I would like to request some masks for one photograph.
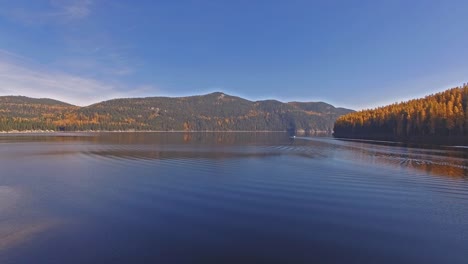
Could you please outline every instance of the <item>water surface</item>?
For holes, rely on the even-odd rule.
[[[343,141],[330,138],[291,138],[281,133],[113,133],[109,134],[69,134],[45,136],[0,136],[0,263],[315,263],[466,263],[468,255],[468,150],[463,148],[406,146],[400,144]]]

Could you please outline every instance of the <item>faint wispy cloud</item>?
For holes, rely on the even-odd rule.
[[[91,8],[92,2],[91,0],[83,0],[65,1],[61,0],[61,1],[54,0],[56,1],[52,1],[59,9],[60,11],[56,13],[56,15],[68,18],[75,19],[79,19],[87,17],[91,12]]]
[[[153,86],[130,87],[127,85],[113,81],[105,81],[71,74],[59,71],[49,69],[42,65],[35,64],[9,52],[0,50],[0,95],[21,95],[44,98],[45,97],[52,98],[78,105],[87,105],[101,101],[119,97],[123,97],[146,96],[156,90]]]
[[[0,10],[0,15],[25,24],[32,25],[48,23],[60,23],[73,21],[86,18],[91,14],[93,2],[92,0],[50,0],[49,5],[41,9],[37,9],[25,7],[13,7]]]
[[[102,56],[93,56],[85,55],[81,56],[76,56],[62,57],[52,62],[52,66],[55,68],[66,69],[78,74],[94,78],[111,78],[127,77],[132,75],[135,71],[134,67],[130,65],[123,62],[110,60],[104,55]]]
[[[79,71],[86,71],[93,74],[118,77],[132,75],[141,64],[136,57],[131,55],[135,48],[131,45],[125,44],[115,41],[113,37],[105,32],[92,33],[86,32],[74,32],[71,34],[66,34],[62,36],[63,41],[66,53],[66,56],[60,56],[55,59],[54,64]]]

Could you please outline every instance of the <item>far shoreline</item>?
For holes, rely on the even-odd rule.
[[[81,136],[102,134],[110,133],[108,134],[129,133],[289,133],[286,131],[218,131],[214,130],[198,131],[193,131],[173,130],[169,131],[159,130],[141,130],[109,131],[104,130],[82,131],[53,131],[31,130],[26,131],[0,131],[0,137],[9,136]]]
[[[389,137],[366,137],[362,136],[356,137],[340,135],[332,135],[334,139],[338,140],[359,142],[366,143],[377,143],[397,145],[416,145],[439,146],[443,146],[452,147],[456,146],[461,147],[468,147],[468,143],[465,137],[451,137],[430,136],[418,137],[404,138],[388,136]]]
[[[25,136],[89,136],[101,134],[138,133],[206,133],[283,133],[291,135],[306,136],[333,136],[329,131],[316,131],[313,133],[303,133],[302,131],[296,132],[289,131],[285,130],[278,130],[280,131],[272,130],[252,130],[254,131],[246,130],[192,130],[188,131],[184,130],[120,130],[101,130],[79,131],[64,131],[42,130],[27,130],[23,131],[0,131],[0,137]]]

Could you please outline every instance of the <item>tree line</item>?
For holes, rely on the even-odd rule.
[[[175,98],[161,97],[115,99],[84,107],[79,107],[52,100],[21,97],[0,97],[0,131],[48,130],[61,131],[142,131],[207,131],[288,131],[292,132],[301,131],[312,133],[319,131],[331,132],[334,122],[339,115],[353,111],[348,109],[336,108],[329,104],[312,102],[304,103],[285,103],[273,100],[258,101],[254,102],[248,100],[218,92],[206,95]]]
[[[466,140],[468,137],[468,83],[457,87],[421,98],[399,103],[395,103],[390,105],[356,112],[341,116],[336,121],[334,127],[334,136],[339,137],[355,138],[378,139],[403,140],[434,139],[451,139]]]

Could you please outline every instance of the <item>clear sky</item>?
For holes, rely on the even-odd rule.
[[[102,0],[0,0],[0,95],[22,95],[34,97],[49,97],[80,105],[85,105],[116,97],[165,96],[183,96],[219,91],[253,100],[272,98],[284,101],[324,101],[335,105],[357,109],[367,108],[425,95],[468,82],[468,1],[394,0],[319,1],[305,0],[206,0],[193,1],[173,0],[131,1]]]

